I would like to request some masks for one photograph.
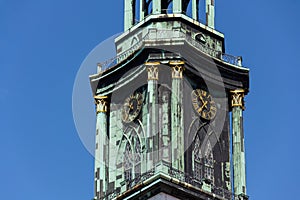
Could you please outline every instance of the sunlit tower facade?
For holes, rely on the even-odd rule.
[[[246,188],[244,133],[243,125],[244,99],[249,90],[249,69],[243,66],[241,57],[225,54],[224,35],[215,29],[215,0],[202,0],[124,0],[124,32],[115,39],[117,57],[109,61],[98,65],[97,73],[89,77],[95,100],[97,119],[96,125],[95,164],[95,199],[197,199],[201,200],[216,199],[248,199]],[[199,20],[203,11],[206,17],[205,22]]]

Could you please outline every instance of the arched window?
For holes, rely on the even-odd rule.
[[[204,176],[205,180],[206,180],[212,184],[214,184],[214,161],[212,148],[209,139],[206,146],[206,148],[204,158]]]
[[[134,145],[135,153],[134,151],[135,155],[135,168],[134,166],[135,177],[138,177],[140,175],[141,171],[141,144],[139,139],[136,135],[136,137],[134,137]]]
[[[123,156],[124,161],[123,159],[124,173],[124,178],[127,184],[130,180],[132,180],[133,176],[132,172],[133,170],[133,161],[132,163],[133,159],[132,150],[131,146],[129,142],[127,142],[125,147],[124,158]]]
[[[168,2],[166,13],[171,14],[173,13],[173,2],[174,1],[170,0]]]
[[[194,142],[193,156],[194,174],[194,178],[200,181],[201,181],[202,177],[202,172],[203,170],[202,163],[201,146],[199,136],[197,135]]]
[[[138,135],[135,134],[131,136],[130,143],[128,140],[126,143],[125,150],[123,158],[124,175],[124,179],[127,184],[127,188],[129,188],[134,184],[136,184],[132,182],[132,180],[139,181],[139,178],[138,178],[141,173],[141,143],[139,139]]]
[[[199,135],[197,133],[195,140],[194,139],[193,158],[193,174],[195,179],[199,181],[205,180],[207,182],[213,185],[214,183],[214,162],[213,153],[210,141],[208,140],[204,149],[204,155],[201,149],[201,143]]]
[[[133,4],[134,4],[133,8],[134,6],[134,13],[135,11],[134,16],[134,24],[137,24],[140,20],[140,0],[134,0]]]
[[[186,15],[190,17],[192,17],[192,1],[190,0],[183,0],[182,5],[182,12]]]
[[[146,15],[151,15],[152,13],[152,4],[153,6],[152,0],[148,0],[146,3],[146,10],[145,8],[146,12],[147,10]]]
[[[206,1],[204,0],[200,0],[198,4],[198,21],[199,21],[204,24],[206,24]]]

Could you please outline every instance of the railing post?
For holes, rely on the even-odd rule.
[[[242,65],[242,58],[243,57],[239,56],[237,58],[237,65],[241,67]]]

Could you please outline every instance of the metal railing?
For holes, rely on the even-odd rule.
[[[203,184],[205,181],[205,179],[201,180],[198,179],[190,175],[178,170],[173,168],[169,168],[169,172],[170,176],[175,178],[183,182],[189,183],[190,184],[196,187],[201,188]],[[235,197],[233,193],[232,192],[220,187],[217,187],[212,184],[210,184],[211,189],[211,193],[216,195],[222,198],[228,199],[229,200],[233,200]]]
[[[205,181],[206,180],[200,180],[188,174],[181,171],[168,166],[168,174],[165,174],[171,177],[179,180],[179,181],[187,183],[194,186],[198,188],[201,188]],[[232,192],[221,187],[217,187],[212,184],[210,184],[211,192],[209,192],[215,196],[217,196],[221,199],[232,200],[239,200],[240,198],[239,196],[235,196]],[[128,189],[132,188],[136,185],[137,185],[145,181],[155,175],[155,171],[154,169],[145,173],[137,175],[134,179],[130,180],[125,180],[124,185],[125,183]],[[121,194],[121,191],[119,191],[115,190],[111,192],[100,198],[100,200],[110,200],[115,198]],[[162,173],[164,172],[159,172]]]
[[[129,180],[125,180],[125,185],[126,183],[127,188],[132,188],[136,185],[145,181],[154,175],[154,170],[150,170],[150,171],[145,172],[147,173],[140,174],[133,179]],[[99,198],[101,199],[99,200],[110,200],[115,198],[121,194],[121,192],[119,192],[115,189],[114,191],[110,192],[104,196]]]
[[[136,51],[141,49],[147,42],[163,40],[168,41],[166,40],[172,41],[180,39],[180,40],[185,41],[192,46],[196,47],[197,49],[206,54],[213,57],[232,65],[241,66],[241,57],[232,55],[226,54],[221,51],[208,47],[194,39],[190,36],[178,30],[157,30],[153,31],[153,30],[147,33],[142,39],[130,48],[126,50],[121,54],[102,63],[101,64],[103,70],[107,69],[125,60],[136,52]]]
[[[144,39],[149,35],[147,34],[146,36],[137,43],[132,46],[132,47],[125,51],[121,54],[114,57],[108,60],[101,63],[102,69],[104,70],[116,65],[116,64],[121,62],[122,61],[126,59],[130,56],[134,54],[133,53],[140,49],[141,49],[142,45],[143,47]]]

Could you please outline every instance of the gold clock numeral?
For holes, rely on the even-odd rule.
[[[137,108],[138,111],[140,111],[142,107],[142,105],[138,105]]]
[[[217,111],[217,110],[216,106],[214,102],[211,102],[211,110],[216,111]]]
[[[123,106],[123,108],[127,109],[128,108],[130,107],[130,103],[129,102],[125,102]]]
[[[127,112],[123,110],[122,115],[122,119],[123,121],[127,121],[129,116],[128,116]]]
[[[210,113],[209,111],[206,115],[207,120],[208,119],[211,119],[212,115],[211,111]]]
[[[213,117],[216,113],[216,110],[212,108],[211,107],[210,113],[211,111],[211,113]]]
[[[198,108],[197,112],[200,113],[202,111],[202,107]]]
[[[133,121],[133,116],[131,114],[128,118],[128,122],[129,122]]]
[[[193,93],[192,97],[193,95],[192,100],[193,103],[198,103],[197,96],[196,97]]]
[[[205,112],[201,112],[201,117],[205,119],[207,119],[207,115],[206,117],[207,113]]]
[[[138,101],[138,105],[142,105],[142,101],[143,103],[142,99],[139,99]]]
[[[207,98],[210,102],[211,101],[211,97],[212,98],[210,94],[207,96]]]
[[[202,95],[202,91],[199,89],[197,89],[197,91],[198,95],[196,96],[201,96]]]

